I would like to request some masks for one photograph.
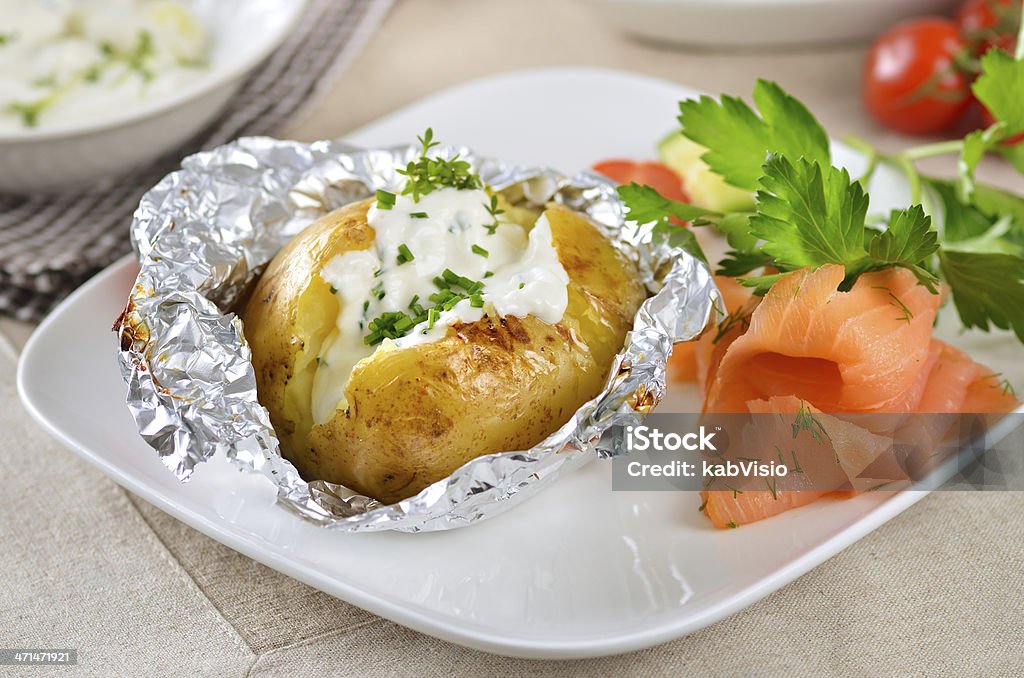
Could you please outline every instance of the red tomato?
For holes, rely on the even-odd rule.
[[[689,198],[684,189],[681,178],[671,169],[660,163],[654,162],[640,162],[616,159],[599,162],[593,166],[593,170],[620,184],[628,184],[632,182],[650,186],[665,198],[682,202],[689,202]]]
[[[982,116],[984,127],[988,127],[995,123],[996,121],[995,117],[981,104]],[[1024,139],[1024,132],[1015,135],[1003,140],[1000,144],[1007,146],[1012,146],[1021,143]]]
[[[914,134],[932,134],[946,129],[962,115],[970,103],[971,95],[968,76],[956,66],[955,56],[966,48],[957,24],[945,18],[923,18],[898,24],[878,38],[870,49],[863,77],[863,97],[867,110],[879,123],[898,131]]]
[[[1021,4],[1020,0],[967,0],[959,6],[956,17],[963,37],[974,49],[975,55],[981,55],[993,47],[1012,53],[1015,47],[1017,31],[1019,27]]]

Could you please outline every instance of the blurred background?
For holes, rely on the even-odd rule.
[[[305,140],[339,137],[411,102],[457,84],[511,70],[563,66],[601,66],[652,75],[712,93],[747,95],[758,77],[772,79],[806,103],[836,139],[856,134],[888,153],[931,139],[955,138],[985,121],[966,91],[980,49],[1007,39],[1020,17],[1017,0],[486,0],[263,0],[255,3],[203,0],[1,0],[0,9],[0,161],[0,315],[36,322],[59,300],[97,270],[129,250],[125,234],[131,211],[143,192],[194,150],[215,146],[242,135],[267,134]],[[981,178],[1007,187],[1019,179],[995,161],[982,163]],[[922,164],[927,172],[951,172],[952,156]],[[912,92],[913,105],[900,110],[893,87]],[[25,38],[34,31],[41,44],[61,46],[40,48]],[[650,130],[653,143],[670,129]]]

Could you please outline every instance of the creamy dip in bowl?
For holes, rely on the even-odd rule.
[[[302,11],[304,0],[0,0],[0,193],[64,192],[126,173],[183,143],[210,122],[230,101],[247,75],[286,38]]]

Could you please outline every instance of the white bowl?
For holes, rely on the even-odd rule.
[[[0,132],[0,192],[16,193],[53,192],[79,188],[102,179],[125,174],[183,143],[212,121],[228,103],[251,71],[282,43],[296,23],[306,0],[189,0],[188,4],[212,34],[210,66],[186,86],[174,93],[101,117],[92,117],[73,124],[58,124],[10,132]]]
[[[912,16],[926,14],[949,14],[958,0],[590,0],[612,24],[631,34],[660,42],[710,47],[733,47],[808,44],[821,44],[871,39],[896,22]]]

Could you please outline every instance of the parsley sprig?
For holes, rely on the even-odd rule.
[[[650,187],[633,184],[618,188],[629,221],[652,225],[652,236],[704,258],[691,231],[677,226],[678,221],[690,221],[696,226],[713,226],[725,234],[732,249],[719,264],[718,273],[735,277],[762,295],[787,271],[830,264],[845,266],[844,289],[865,272],[900,266],[913,272],[920,283],[935,293],[940,280],[949,286],[961,320],[966,327],[1011,329],[1024,343],[1024,197],[976,182],[973,171],[986,153],[1002,154],[1024,174],[1024,143],[1010,146],[1001,142],[1024,131],[1024,40],[1015,57],[992,49],[981,60],[982,73],[974,85],[974,94],[998,121],[989,128],[970,134],[963,140],[929,145],[888,157],[860,140],[852,143],[868,155],[868,173],[854,180],[846,170],[832,166],[827,135],[805,106],[772,82],[759,81],[754,92],[756,111],[738,98],[704,98],[680,103],[682,134],[709,149],[701,158],[728,183],[755,193],[756,205],[751,212],[717,213],[666,199]],[[866,187],[876,166],[888,162],[907,174],[913,193],[911,207],[893,211],[879,222],[868,218],[869,198]],[[960,155],[959,176],[953,180],[932,178],[918,173],[915,161],[948,152]]]

